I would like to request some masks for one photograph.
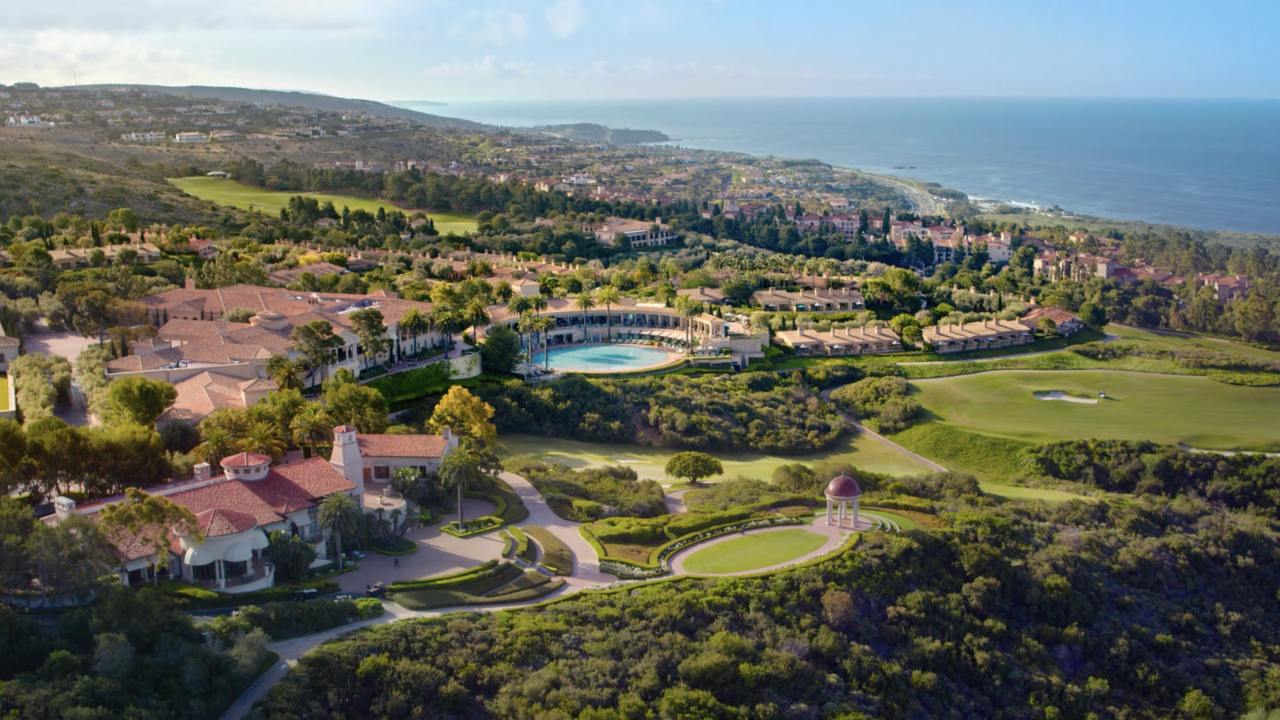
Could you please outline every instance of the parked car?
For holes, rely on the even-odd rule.
[[[314,588],[309,588],[305,589],[301,589],[293,591],[293,597],[294,601],[306,601],[314,599],[318,596],[318,590]]]
[[[367,585],[366,590],[368,597],[378,597],[386,593],[385,583],[379,582]]]
[[[350,557],[358,559],[362,559],[365,557],[365,553],[360,550],[351,550],[346,554]]]

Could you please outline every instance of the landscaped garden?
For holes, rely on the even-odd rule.
[[[722,541],[694,551],[683,562],[684,569],[691,574],[724,574],[744,572],[765,568],[795,560],[819,549],[828,541],[828,537],[803,529],[784,529],[749,535]]]

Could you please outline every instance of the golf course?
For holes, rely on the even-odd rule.
[[[375,214],[380,207],[389,210],[403,210],[392,203],[374,198],[354,196],[290,191],[274,191],[245,185],[230,179],[198,177],[172,178],[167,181],[182,191],[199,199],[230,207],[276,215],[287,206],[290,197],[301,195],[315,199],[322,203],[331,201],[338,210],[345,206],[352,210],[361,209]],[[476,231],[477,225],[473,217],[460,213],[426,213],[440,234],[454,233],[462,234]]]
[[[1164,444],[1181,444],[1209,450],[1280,450],[1280,388],[1226,385],[1204,377],[1108,371],[1017,371],[990,372],[935,379],[912,381],[913,394],[937,421],[967,432],[1034,443],[1074,439],[1105,438],[1152,441]],[[1061,401],[1067,397],[1079,400],[1090,398],[1099,402]],[[1036,398],[1054,396],[1054,400]]]

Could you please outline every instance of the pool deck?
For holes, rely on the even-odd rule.
[[[637,372],[652,370],[674,365],[685,360],[685,354],[663,347],[625,343],[592,343],[588,344],[566,345],[550,348],[551,359],[550,366],[551,370],[563,373],[584,374],[611,374]],[[578,368],[556,367],[556,354],[576,350],[615,347],[619,349],[634,348],[665,354],[664,358],[659,361],[642,365],[614,365],[597,368],[588,367]],[[540,351],[533,356],[534,364],[543,365],[538,359],[542,355]]]

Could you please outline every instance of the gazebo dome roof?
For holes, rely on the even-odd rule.
[[[854,499],[860,497],[862,493],[856,481],[852,478],[845,475],[841,475],[831,480],[828,484],[825,490],[826,497],[837,500],[842,499]]]

